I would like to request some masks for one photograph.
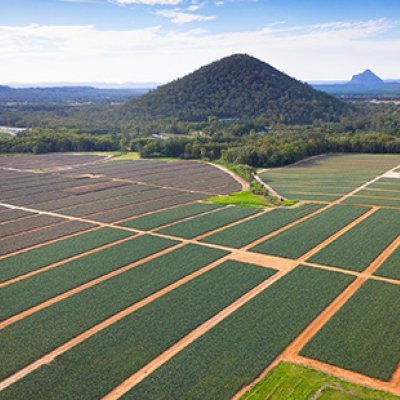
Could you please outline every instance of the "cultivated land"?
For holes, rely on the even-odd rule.
[[[9,156],[0,159],[0,399],[59,398],[152,399],[271,399],[400,399],[399,294],[400,286],[400,179],[393,172],[400,167],[399,155],[323,155],[288,167],[260,172],[263,180],[286,198],[302,200],[292,208],[251,208],[206,202],[208,198],[239,192],[242,181],[209,164],[195,162],[130,159],[108,162],[108,155],[77,154],[53,154],[38,156]]]

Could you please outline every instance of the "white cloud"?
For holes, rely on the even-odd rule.
[[[157,10],[156,14],[170,19],[174,23],[179,25],[194,22],[200,22],[209,21],[215,19],[215,16],[208,16],[179,11],[181,10]]]
[[[211,61],[233,53],[244,52],[253,55],[302,80],[321,80],[348,79],[352,74],[368,68],[385,78],[400,78],[400,39],[392,35],[380,36],[393,28],[394,22],[384,19],[370,21],[338,22],[301,27],[281,25],[266,27],[260,30],[214,34],[203,30],[164,30],[159,27],[127,30],[101,30],[91,26],[42,26],[38,25],[20,26],[0,26],[0,48],[1,82],[96,81],[168,81],[183,75]]]

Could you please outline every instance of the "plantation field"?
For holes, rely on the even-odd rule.
[[[0,319],[2,320],[57,295],[124,266],[135,262],[150,255],[169,247],[177,243],[171,240],[150,236],[141,236],[69,262],[39,274],[5,287],[0,291],[0,302],[2,305],[0,312]]]
[[[400,155],[334,154],[319,156],[282,168],[260,171],[261,177],[284,197],[300,201],[274,201],[265,208],[264,199],[246,190],[243,180],[209,163],[181,160],[171,161],[130,158],[109,161],[108,154],[45,154],[41,155],[0,157],[0,399],[62,399],[215,400],[242,399],[267,400],[313,400],[400,399],[400,249],[400,180],[391,172],[400,166]]]
[[[322,206],[314,204],[308,204],[290,209],[283,209],[273,210],[246,221],[207,236],[203,239],[201,241],[230,247],[239,248],[249,244],[262,237],[294,221],[319,209]]]
[[[400,315],[400,286],[378,281],[367,281],[343,307],[301,351],[303,355],[376,378],[384,380],[390,379],[400,360],[400,319],[394,316]]]
[[[222,209],[213,213],[195,217],[192,219],[177,223],[168,227],[159,230],[158,232],[169,235],[185,238],[193,238],[223,226],[237,221],[255,214],[260,211],[257,209],[242,208],[233,206],[231,207]]]
[[[27,397],[52,399],[67,398],[100,398],[114,387],[197,326],[228,305],[241,295],[273,274],[273,270],[239,263],[232,265],[232,260],[189,282],[129,315],[57,358],[56,363],[50,368],[43,366],[15,385],[0,393],[0,398],[26,399]]]
[[[394,167],[400,163],[400,156],[396,155],[350,154],[332,154],[310,159],[293,166],[271,169],[260,174],[261,178],[280,193],[289,199],[320,200],[332,201],[340,197],[329,194],[332,188],[347,188],[347,191],[343,190],[333,192],[339,195],[345,194]],[[278,188],[282,188],[281,192]]]
[[[305,221],[300,223],[265,241],[252,248],[252,251],[294,259],[298,258],[341,229],[357,218],[369,210],[363,207],[357,207],[340,205],[336,205],[323,212],[311,217]]]
[[[321,311],[351,282],[352,278],[338,273],[302,267],[298,267],[295,271],[291,272],[242,307],[181,352],[140,383],[123,397],[123,399],[205,399],[228,399],[245,385],[251,382],[308,324]],[[317,286],[320,290],[316,291]]]
[[[175,222],[181,219],[193,216],[219,208],[220,206],[214,204],[202,203],[194,203],[185,205],[165,210],[163,210],[139,217],[120,223],[121,226],[136,228],[142,230],[149,230],[171,223]]]
[[[6,258],[0,259],[0,282],[2,282],[49,265],[82,253],[130,236],[132,233],[106,227],[61,240],[55,243],[46,245],[21,253]]]
[[[400,247],[397,247],[397,248],[383,263],[378,269],[375,273],[375,275],[380,276],[386,277],[394,279],[400,280]]]
[[[380,209],[374,213],[314,255],[309,260],[310,262],[358,271],[362,271],[394,240],[400,235],[400,210],[388,209]]]
[[[5,378],[45,354],[93,326],[168,285],[222,257],[228,253],[223,251],[189,244],[125,272],[75,295],[59,302],[15,323],[0,331],[0,340],[2,347],[0,351],[2,362],[0,379]]]

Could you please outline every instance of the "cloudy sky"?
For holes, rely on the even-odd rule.
[[[301,80],[346,80],[353,74],[369,68],[385,79],[400,78],[400,0],[161,0],[0,0],[0,82],[94,82],[140,82],[147,81],[166,82],[181,76],[207,63],[233,53],[248,53]]]

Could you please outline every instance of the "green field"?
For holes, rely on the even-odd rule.
[[[135,234],[133,233],[106,227],[78,235],[50,244],[8,257],[0,260],[0,283],[20,275],[33,271],[50,264],[55,263],[79,254]]]
[[[319,400],[354,400],[358,399],[379,400],[397,400],[399,397],[384,392],[378,391],[344,381],[319,371],[299,365],[285,362],[282,362],[275,367],[259,382],[250,390],[241,397],[240,400],[308,400],[315,398]],[[317,394],[321,389],[321,395]]]
[[[352,154],[330,154],[320,157],[304,161],[294,166],[279,168],[274,168],[261,173],[261,177],[266,183],[274,188],[281,194],[290,199],[295,199],[327,201],[333,201],[339,197],[328,193],[335,193],[342,195],[383,173],[400,163],[400,157],[396,155]],[[337,191],[331,188],[342,188]],[[347,191],[342,189],[347,187]]]
[[[191,204],[180,206],[165,210],[160,211],[135,218],[120,223],[119,225],[144,230],[150,230],[179,220],[185,218],[193,216],[219,208],[220,206],[213,204],[196,202]]]
[[[236,205],[241,207],[258,208],[263,208],[267,206],[267,203],[259,197],[255,195],[249,191],[243,191],[241,192],[234,193],[227,195],[223,195],[210,198],[205,201],[207,201],[222,205]]]
[[[259,212],[259,209],[244,208],[232,206],[203,216],[201,215],[193,218],[189,220],[183,221],[162,229],[158,232],[165,234],[190,239],[198,236],[223,226],[237,221],[250,216]]]
[[[146,400],[161,399],[199,400],[208,399],[229,399],[245,385],[253,381],[322,310],[354,279],[339,273],[300,266],[283,277],[267,289],[244,305],[190,345],[146,378],[122,398]]]
[[[51,365],[40,368],[7,389],[0,393],[0,399],[13,399],[42,398],[47,400],[54,399],[99,399],[116,386],[199,325],[204,322],[255,286],[273,275],[273,270],[247,264],[228,261],[156,300],[98,333],[76,347],[58,357]]]
[[[210,243],[237,248],[240,248],[251,243],[260,238],[296,220],[317,210],[322,207],[322,205],[312,204],[306,204],[294,208],[286,209],[276,209],[248,220],[210,235],[200,241]]]
[[[303,255],[323,241],[325,240],[357,218],[369,210],[368,208],[342,205],[335,205],[330,208],[306,220],[259,244],[251,249],[256,252],[289,258],[296,259]]]
[[[400,247],[397,247],[397,248],[383,263],[374,274],[379,276],[383,276],[389,278],[400,280]]]
[[[227,254],[225,251],[189,244],[125,272],[75,295],[41,310],[7,327],[0,331],[0,357],[2,361],[0,371],[0,380],[15,372],[64,343],[107,318],[172,283]]]
[[[400,233],[400,210],[384,209],[380,209],[370,216],[342,235],[337,239],[311,257],[308,261],[320,264],[333,266],[358,271],[363,271]]]
[[[178,242],[158,237],[150,236],[142,236],[127,241],[97,252],[66,263],[5,287],[0,291],[0,304],[2,304],[0,311],[0,319],[2,320],[66,291],[121,267],[140,260],[141,259],[176,244]]]
[[[400,360],[400,318],[400,286],[384,282],[370,280],[366,282],[328,322],[304,348],[300,354],[312,358],[382,380],[390,380],[392,374],[395,370]]]

